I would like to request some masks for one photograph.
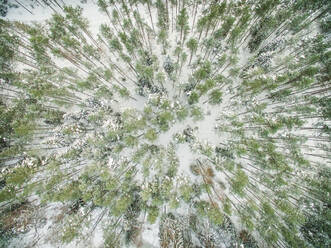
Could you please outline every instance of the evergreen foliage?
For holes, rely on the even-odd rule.
[[[327,247],[331,246],[330,227],[331,128],[330,65],[330,1],[322,0],[191,1],[185,0],[131,0],[111,1],[101,0],[71,5],[61,0],[34,0],[32,6],[18,0],[16,7],[7,1],[0,1],[0,15],[4,16],[17,7],[31,16],[39,8],[48,8],[54,13],[44,22],[23,22],[4,19],[0,21],[0,247],[10,246],[16,237],[28,240],[26,246],[37,246],[52,242],[55,247],[84,245],[93,248],[93,233],[102,232],[103,247],[145,247],[151,242],[158,247],[272,247]],[[87,7],[97,8],[101,16],[96,17],[86,16]],[[102,20],[102,24],[95,29],[95,19]],[[46,229],[39,223],[43,218],[48,225]],[[39,230],[48,231],[39,237]],[[47,219],[50,213],[57,215]]]

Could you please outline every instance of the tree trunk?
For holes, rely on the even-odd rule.
[[[153,30],[153,31],[155,35],[155,31],[152,17],[152,13],[151,12],[149,0],[148,1],[147,3],[148,7],[149,15],[150,17]]]

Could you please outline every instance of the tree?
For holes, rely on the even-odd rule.
[[[187,48],[189,49],[191,54],[190,55],[189,64],[190,66],[191,62],[193,55],[197,50],[198,46],[198,41],[193,38],[191,38],[186,44]]]
[[[187,8],[183,8],[180,12],[180,13],[177,17],[177,27],[180,31],[180,36],[181,46],[182,46],[185,40],[188,29],[189,31],[188,22],[188,15],[186,9]]]
[[[328,220],[330,200],[329,172],[330,138],[330,90],[329,3],[325,0],[276,1],[270,0],[243,1],[133,0],[98,0],[96,4],[102,14],[97,22],[91,22],[94,31],[100,20],[99,33],[91,32],[86,5],[79,7],[66,6],[65,1],[37,1],[41,8],[32,9],[35,14],[44,7],[51,8],[55,13],[44,23],[20,22],[12,19],[0,21],[0,177],[1,223],[13,222],[12,215],[24,220],[15,206],[35,199],[34,203],[42,216],[44,208],[61,206],[53,231],[59,234],[54,245],[61,247],[63,242],[83,242],[97,231],[104,229],[104,247],[144,246],[143,229],[159,227],[159,246],[192,247],[196,245],[207,247],[243,245],[249,247],[263,246],[272,247],[321,247],[330,244]],[[21,237],[32,247],[46,242],[43,236],[31,243],[32,229]]]
[[[149,140],[150,141],[155,141],[157,138],[157,134],[155,130],[153,129],[149,129],[145,134],[145,138]]]
[[[17,51],[18,46],[19,42],[18,37],[9,33],[6,27],[8,24],[4,21],[1,20],[0,27],[0,55],[1,53],[0,60],[0,70],[1,68],[0,76],[1,80],[2,78],[7,84],[14,75],[11,69],[12,67],[11,63],[13,62],[14,58],[15,51]]]
[[[151,1],[149,0],[142,0],[140,1],[144,4],[147,4],[149,15],[151,22],[153,31],[155,34],[155,30],[152,16],[151,9]]]
[[[221,103],[222,101],[222,96],[223,94],[220,90],[216,89],[212,91],[209,95],[209,97],[208,102],[215,105]]]
[[[163,54],[166,54],[166,50],[169,46],[168,41],[167,43],[168,34],[166,30],[165,29],[161,29],[158,35],[158,41],[162,44],[163,48]]]

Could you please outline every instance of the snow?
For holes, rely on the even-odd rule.
[[[34,22],[39,23],[44,22],[49,18],[50,18],[53,13],[53,10],[49,8],[46,8],[40,5],[36,4],[34,4],[34,8],[30,7],[31,1],[27,0],[26,0],[24,4],[32,13],[33,14],[30,13],[22,7],[20,6],[17,8],[10,8],[6,17],[8,20],[13,21],[20,21],[26,23],[32,23]],[[15,5],[15,1],[10,1],[13,2]]]
[[[190,117],[182,122],[173,124],[169,131],[160,134],[156,144],[166,147],[171,142],[173,142],[173,135],[176,133],[182,133],[185,128],[190,127],[195,129],[194,134],[198,142],[207,142],[216,145],[218,137],[214,135],[214,127],[216,122],[216,118],[219,114],[220,107],[211,107],[207,104],[203,105],[204,119],[200,121],[193,121]],[[53,9],[42,6],[36,5],[31,10],[33,14],[29,13],[21,7],[10,10],[7,16],[8,20],[15,21],[21,21],[25,23],[44,23],[50,18],[53,13]],[[74,6],[81,6],[83,9],[83,16],[89,20],[89,29],[96,39],[101,24],[110,22],[104,13],[100,13],[97,6],[91,1],[82,5],[79,0],[72,0],[65,3]],[[52,242],[48,242],[49,230],[53,224],[53,220],[60,211],[62,204],[52,204],[45,208],[46,225],[42,228],[37,228],[41,238],[37,241],[39,248],[47,248],[53,246]],[[190,164],[197,158],[188,142],[183,144],[178,144],[176,151],[180,164],[178,175],[189,177],[191,175],[190,168]],[[146,224],[144,226],[142,235],[143,243],[143,247],[159,247],[158,231],[159,221],[152,225]],[[128,99],[112,105],[116,110],[121,112],[132,108],[142,112],[146,104],[146,98],[135,95],[136,100]],[[91,239],[93,247],[97,247],[102,246],[103,239],[101,227],[97,225],[97,229],[93,233]],[[23,242],[29,243],[34,239],[35,233],[34,229],[21,237],[22,238],[12,242],[11,247],[19,246]],[[153,51],[157,57],[161,67],[167,55],[163,55],[161,47],[152,40],[152,45]],[[182,84],[188,82],[192,69],[184,64],[178,80]],[[169,98],[174,98],[178,92],[178,88],[172,89],[173,82],[167,77],[165,85],[170,93]],[[170,44],[169,55],[171,56],[176,46],[177,40],[176,36],[170,36]],[[148,11],[143,7],[139,5],[139,11],[145,21],[150,24]],[[54,58],[55,63],[63,67],[68,66],[73,66],[69,62],[62,59]],[[68,112],[68,109],[64,109],[67,113],[74,113],[76,114],[80,112],[80,106],[75,106]],[[184,205],[176,211],[186,213],[187,211],[187,206]],[[72,146],[83,143],[82,140],[77,139],[73,142]],[[112,165],[114,161],[110,156],[107,164]],[[124,68],[128,65],[117,62],[119,67]],[[62,12],[57,6],[53,6],[57,11]],[[98,213],[93,213],[92,219],[96,217]],[[30,9],[28,2],[24,5]],[[118,59],[112,57],[112,60],[118,61]],[[74,244],[68,244],[67,248]],[[78,74],[83,77],[84,73]],[[104,128],[108,127],[106,122]],[[156,19],[154,14],[154,21]],[[191,17],[190,21],[193,21]]]
[[[150,225],[144,225],[142,234],[143,248],[155,248],[159,247],[159,239],[158,235],[159,231],[159,221],[156,221],[154,224]]]
[[[233,77],[233,84],[223,88],[223,102],[215,107],[207,103],[197,105],[202,108],[204,118],[195,122],[190,116],[181,122],[175,121],[170,125],[170,129],[165,132],[161,132],[155,144],[166,149],[170,143],[175,143],[174,134],[182,134],[185,129],[189,127],[193,129],[194,141],[179,144],[175,144],[176,154],[179,160],[179,166],[176,178],[194,179],[189,166],[197,159],[208,159],[199,149],[200,144],[209,146],[213,149],[221,143],[226,143],[231,140],[231,134],[214,131],[216,126],[231,125],[225,120],[219,121],[220,117],[228,116],[246,111],[245,102],[241,102],[238,107],[234,105],[236,99],[232,100],[232,88],[239,86],[240,78]],[[30,245],[34,242],[41,248],[53,247],[58,244],[51,235],[52,224],[55,225],[54,220],[61,211],[62,204],[50,204],[40,210],[40,214],[44,216],[45,223],[14,239],[8,248],[15,248]],[[32,15],[21,7],[9,11],[7,19],[13,21],[20,21],[26,23],[45,23],[51,16],[54,10],[36,5],[33,9],[29,7],[29,0],[23,4],[33,11]],[[128,109],[132,109],[138,113],[142,112],[148,102],[148,97],[139,96],[135,92],[136,85],[127,78],[128,89],[135,99],[130,98],[126,99],[117,97],[118,102],[112,101],[103,101],[104,106],[111,106],[115,112],[123,112]],[[96,39],[98,34],[100,25],[104,23],[110,24],[107,16],[99,11],[94,0],[84,4],[77,0],[72,0],[65,3],[75,6],[81,6],[83,10],[83,16],[89,20],[89,29]],[[168,91],[168,99],[176,101],[180,90],[180,86],[189,82],[194,68],[185,64],[178,76],[175,88],[173,81],[166,75],[165,87]],[[149,224],[144,218],[142,235],[143,247],[150,248],[159,247],[159,239],[158,235],[160,222],[159,217],[155,224]],[[163,72],[163,63],[168,55],[175,59],[173,53],[177,45],[178,33],[174,30],[177,35],[172,34],[169,38],[170,47],[166,55],[162,53],[162,46],[157,44],[155,37],[151,37],[151,42],[153,53],[157,58],[159,69]],[[135,80],[136,76],[127,64],[109,52],[107,48],[103,46],[104,54],[98,63],[102,62],[108,65],[112,63],[116,64],[124,71],[125,75]],[[81,132],[81,137],[76,130],[74,139],[64,151],[57,150],[57,155],[62,154],[74,147],[78,148],[86,144],[88,138],[96,139],[96,133],[100,130],[94,130],[85,134]],[[89,242],[91,247],[102,247],[104,241],[102,225],[98,225],[91,236]],[[229,181],[224,173],[218,173],[213,180],[225,182],[226,190],[214,186],[220,193],[228,196],[231,201],[238,203],[237,199],[230,194]],[[131,148],[125,148],[121,154],[123,156],[113,157],[109,156],[106,162],[109,168],[113,168],[114,164],[122,162],[127,157],[131,157],[133,152]],[[241,68],[245,66],[253,55],[243,44],[238,51],[239,59],[237,67]],[[146,23],[150,25],[150,18],[146,7],[139,4],[139,11]],[[101,128],[104,131],[117,128],[110,116],[103,124]],[[81,107],[77,105],[68,109],[63,107],[67,114],[79,115]],[[254,105],[265,98],[268,94],[264,93],[248,100]],[[175,212],[186,215],[190,208],[184,202]],[[62,67],[68,67],[73,65],[64,59],[54,59],[55,63]],[[238,217],[234,216],[230,218],[238,230],[243,228]],[[83,243],[75,243],[77,240],[72,243],[62,247],[85,247]],[[230,76],[231,65],[222,73],[226,78]],[[142,173],[137,173],[136,179],[140,182],[145,182]],[[93,211],[91,218],[95,221],[101,211]],[[192,61],[193,65],[195,57],[204,55],[203,49],[199,49]],[[249,137],[256,137],[256,131],[246,131]],[[114,77],[121,81],[122,74],[114,71]],[[322,158],[314,157],[309,160],[317,162],[323,162]],[[265,74],[260,77],[276,79],[274,74],[269,75]],[[47,141],[56,143],[59,139],[51,136]],[[208,101],[208,96],[201,96],[200,103]],[[308,141],[305,145],[310,146],[316,145],[316,141]],[[298,130],[292,133],[299,135],[307,134],[305,132]],[[179,102],[186,102],[183,92],[180,97]],[[285,50],[280,56],[288,55],[291,51]],[[154,27],[156,22],[156,13],[153,9]],[[190,53],[184,44],[183,48],[189,57]],[[231,54],[228,48],[225,52],[228,59]],[[87,73],[79,72],[79,76],[85,78]],[[208,200],[206,193],[199,198]],[[239,159],[235,162],[245,164],[243,159]],[[86,101],[88,97],[81,95],[82,101]],[[276,66],[277,55],[271,66]],[[315,121],[311,120],[306,126],[311,126]],[[186,40],[194,36],[189,32]],[[188,110],[192,106],[182,103]],[[57,6],[53,6],[57,11],[62,12]],[[191,27],[194,18],[189,18]],[[246,163],[252,172],[257,172]],[[261,185],[259,190],[268,190]],[[265,112],[272,111],[270,105]],[[302,151],[311,152],[308,147]],[[276,135],[286,135],[285,131]],[[66,169],[73,164],[67,163]],[[317,35],[316,29],[311,35]],[[201,13],[200,8],[196,20]],[[246,121],[240,116],[239,120]],[[199,43],[203,43],[203,36]],[[94,94],[93,89],[89,94]],[[279,64],[284,63],[280,59]],[[271,115],[270,120],[275,119]],[[135,165],[140,169],[141,165]]]
[[[51,6],[55,9],[53,10],[45,5],[41,5],[34,1],[29,0],[21,1],[26,8],[30,10],[32,14],[25,10],[22,6],[18,5],[18,8],[10,8],[7,14],[6,19],[13,21],[20,21],[26,23],[43,23],[47,21],[51,17],[55,10],[60,13],[63,11],[56,5]],[[98,8],[96,5],[94,0],[90,0],[83,4],[81,0],[65,0],[66,5],[75,7],[79,6],[83,8],[83,14],[89,21],[89,28],[95,36],[99,33],[99,28],[101,24],[106,22],[107,18],[104,14],[99,12]],[[16,3],[12,0],[9,0],[9,2]],[[100,18],[101,15],[104,18]],[[34,3],[32,6],[32,1]]]
[[[32,243],[38,243],[38,245],[44,248],[48,248],[53,247],[52,245],[47,243],[42,243],[49,237],[51,228],[52,228],[54,218],[59,214],[61,209],[62,205],[58,203],[54,203],[40,209],[36,213],[40,219],[36,218],[37,223],[34,223],[34,227],[29,232],[19,236],[11,241],[8,248],[15,248],[28,247]]]
[[[191,175],[190,166],[191,163],[195,160],[195,156],[192,152],[190,147],[189,144],[185,143],[183,144],[179,144],[176,152],[178,156],[180,165],[179,172],[177,173],[188,176]]]

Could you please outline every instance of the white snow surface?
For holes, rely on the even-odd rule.
[[[196,122],[189,118],[182,122],[177,122],[171,127],[169,131],[160,134],[156,144],[166,146],[172,141],[174,133],[180,133],[189,126],[195,129],[195,135],[199,142],[207,142],[212,145],[217,145],[218,138],[215,134],[214,127],[222,106],[212,107],[205,103],[202,107],[204,115],[204,119]],[[51,204],[40,210],[40,213],[44,213],[45,219],[45,225],[36,229],[32,229],[27,233],[20,235],[10,244],[9,248],[21,248],[35,243],[38,248],[50,248],[56,246],[56,239],[54,241],[50,231],[54,223],[54,218],[61,212],[62,204]],[[32,14],[20,6],[17,8],[10,8],[6,18],[11,21],[18,21],[30,24],[37,23],[44,23],[51,17],[54,12],[51,8],[35,3],[33,8],[30,0],[19,1],[32,12]],[[99,11],[95,1],[88,1],[82,4],[80,0],[65,0],[66,5],[79,6],[83,7],[83,16],[89,20],[89,29],[96,38],[99,32],[99,28],[101,24],[109,22],[107,16]],[[180,162],[179,175],[186,176],[190,176],[190,165],[196,158],[189,144],[179,144],[176,152]],[[142,234],[143,247],[150,248],[154,248],[159,247],[159,240],[158,233],[159,219],[155,224],[151,225],[145,222]],[[121,111],[130,108],[134,108],[140,111],[143,110],[146,100],[144,97],[136,96],[137,101],[130,99],[116,104],[116,108]],[[104,241],[100,225],[99,224],[89,239],[91,247],[102,247]],[[190,74],[191,69],[184,65],[178,81],[186,83]],[[140,6],[139,12],[147,23],[150,21],[148,11]],[[85,247],[86,243],[77,243],[73,242],[66,245],[61,245],[61,248],[80,247]],[[175,36],[169,37],[170,43],[170,51],[174,50],[177,42]],[[152,50],[158,58],[165,58],[161,49]],[[62,66],[70,66],[70,62],[56,59],[54,60]],[[171,80],[166,85],[170,92],[174,92]],[[93,211],[91,219],[95,219],[98,215],[97,211]],[[70,112],[79,112],[78,106],[71,109]],[[61,14],[62,10],[56,6],[51,6]],[[181,208],[177,212],[187,213],[186,209]],[[152,48],[160,48],[160,46],[155,46],[152,41]],[[127,65],[120,64],[124,69]],[[161,59],[160,63],[164,63]]]
[[[231,103],[228,96],[225,93],[223,103],[214,107],[207,104],[201,105],[204,115],[204,119],[196,122],[189,118],[182,122],[178,122],[171,127],[169,131],[160,134],[156,144],[166,147],[173,139],[173,135],[177,133],[182,133],[185,128],[190,127],[194,129],[194,134],[198,141],[202,143],[206,142],[213,146],[217,146],[221,140],[214,130],[217,121],[216,120],[223,111],[227,111],[225,104]],[[27,247],[35,242],[36,247],[41,248],[62,247],[66,248],[75,247],[87,247],[84,243],[77,244],[73,243],[66,245],[57,246],[52,242],[50,231],[54,222],[55,216],[60,213],[62,204],[51,204],[40,210],[40,214],[43,214],[46,219],[45,224],[24,234],[20,235],[11,242],[9,248],[16,248]],[[53,15],[53,9],[35,4],[35,8],[31,8],[30,4],[32,1],[28,0],[20,1],[34,14],[31,14],[22,7],[15,8],[11,8],[6,17],[9,21],[20,21],[26,23],[43,23]],[[87,3],[83,3],[79,0],[63,0],[66,4],[74,6],[81,6],[83,9],[83,16],[87,18],[89,22],[89,29],[95,37],[99,32],[99,28],[101,24],[109,22],[105,14],[101,13],[95,3],[97,0],[88,0]],[[176,152],[180,162],[179,175],[190,176],[190,164],[195,161],[198,155],[195,155],[188,143],[178,144]],[[142,234],[143,247],[148,248],[154,248],[159,247],[158,229],[159,223],[159,219],[154,225],[144,223]],[[135,96],[137,101],[130,99],[118,103],[114,103],[114,107],[121,111],[129,108],[133,108],[142,111],[147,100],[143,97]],[[90,247],[103,247],[103,242],[102,228],[99,224],[90,237]],[[184,64],[180,78],[180,82],[187,83],[191,69]],[[242,49],[240,59],[237,65],[245,65],[250,55],[247,49]],[[159,63],[163,63],[162,58],[167,57],[162,54],[162,49],[156,49],[152,51],[159,58]],[[149,21],[149,17],[146,9],[138,9],[147,23]],[[175,36],[169,37],[170,43],[170,51],[174,50],[176,43]],[[92,215],[92,219],[96,219],[99,213],[96,210]],[[234,224],[239,227],[238,221],[234,218]],[[58,7],[53,6],[57,11],[62,12]],[[75,108],[70,111],[75,112],[80,108]],[[168,82],[167,87],[171,88],[171,82]],[[179,209],[178,212],[185,212],[185,209]],[[224,75],[228,75],[228,71],[224,71]],[[224,182],[227,179],[218,178]],[[160,48],[160,46],[152,46],[154,48]],[[128,65],[119,65],[124,68]],[[63,61],[59,61],[59,63],[68,63]],[[112,58],[115,62],[117,58]],[[156,14],[154,17],[154,23]]]

